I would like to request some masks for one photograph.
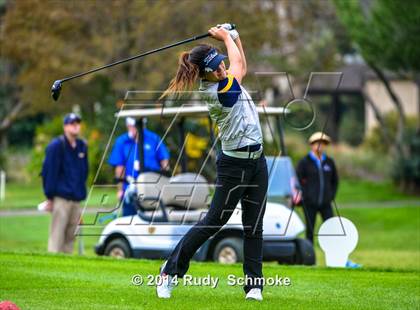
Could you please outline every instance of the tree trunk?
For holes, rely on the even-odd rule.
[[[0,150],[3,154],[5,152],[4,151],[7,147],[7,142],[6,138],[7,136],[7,131],[13,124],[13,123],[17,118],[19,114],[23,109],[25,105],[22,101],[18,101],[13,107],[0,122]]]
[[[2,165],[5,163],[2,163],[5,157],[5,152],[7,148],[8,143],[7,142],[7,131],[12,125],[14,121],[15,121],[19,114],[23,109],[25,105],[22,101],[18,101],[13,107],[0,122],[0,164]]]
[[[341,118],[340,115],[340,108],[341,104],[339,96],[335,91],[331,96],[331,100],[332,104],[330,112],[329,111],[331,119],[332,118],[329,123],[330,134],[332,139],[335,143],[339,142],[339,128]]]
[[[365,101],[369,104],[373,111],[376,119],[380,125],[380,132],[384,140],[388,145],[392,145],[393,143],[392,139],[385,122],[379,110],[376,105],[372,99],[366,92],[362,91],[362,95]]]
[[[418,116],[417,125],[417,132],[420,133],[420,74],[417,74],[415,77],[415,81],[417,88],[417,93],[418,93],[417,97],[418,113],[417,118]]]
[[[0,122],[0,132],[6,132],[11,126],[18,116],[21,111],[22,111],[24,107],[24,103],[22,101],[18,101],[13,107]]]
[[[373,70],[379,79],[385,87],[392,101],[396,108],[399,117],[398,121],[397,132],[395,140],[395,146],[397,150],[404,159],[405,157],[405,153],[403,147],[403,140],[405,127],[406,119],[403,106],[400,100],[392,88],[388,79],[385,75],[382,70],[372,63],[368,63],[369,67]]]

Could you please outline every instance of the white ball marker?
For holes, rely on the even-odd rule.
[[[318,238],[321,249],[324,251],[326,260],[326,266],[331,267],[346,267],[346,263],[348,260],[349,254],[355,249],[358,242],[358,232],[356,226],[351,221],[346,218],[340,217],[332,217],[323,223],[320,228],[318,234]]]

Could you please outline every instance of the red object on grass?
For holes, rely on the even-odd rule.
[[[14,302],[9,301],[5,300],[7,301],[1,301],[0,304],[0,310],[20,310],[20,308],[16,307],[18,306],[13,303]]]

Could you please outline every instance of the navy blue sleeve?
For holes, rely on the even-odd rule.
[[[61,145],[59,140],[55,140],[50,143],[46,149],[46,156],[43,163],[42,173],[43,183],[43,188],[45,196],[49,199],[52,199],[56,194],[56,185],[57,185],[60,166],[61,160]]]
[[[333,199],[335,199],[339,183],[339,179],[336,167],[334,162],[331,158],[332,174],[332,187]]]
[[[229,74],[228,74],[227,78],[219,82],[218,87],[218,98],[221,104],[225,107],[232,107],[238,100],[238,98],[241,93],[241,88],[235,77]]]
[[[296,169],[296,174],[299,182],[301,186],[306,182],[306,171],[305,158],[304,158],[300,160]]]
[[[85,156],[85,163],[84,161],[85,169],[85,174],[84,181],[85,183],[87,179],[89,174],[89,165],[88,150],[88,146],[86,142],[85,141],[81,142],[84,144]]]

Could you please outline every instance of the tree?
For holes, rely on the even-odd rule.
[[[402,3],[392,0],[360,1],[346,1],[334,0],[337,10],[337,14],[347,30],[358,50],[368,65],[376,74],[385,87],[398,113],[398,120],[397,131],[394,141],[396,162],[405,163],[397,165],[395,169],[398,170],[407,163],[415,162],[418,168],[416,154],[413,150],[418,149],[410,146],[418,142],[419,127],[416,133],[410,131],[409,135],[405,134],[406,118],[402,103],[393,90],[384,70],[388,70],[398,75],[413,80],[420,86],[419,80],[420,66],[420,44],[420,29],[419,25],[420,15],[420,7],[417,1],[409,0]],[[375,106],[374,99],[366,97],[369,103],[373,107],[377,118],[380,124],[384,124],[383,118]],[[406,175],[408,183],[418,180],[419,171],[414,178],[408,172]],[[382,136],[388,140],[390,136],[387,128],[383,125]],[[407,184],[399,172],[397,181],[403,184]],[[407,187],[412,187],[412,183]]]
[[[418,22],[420,18],[420,7],[416,1],[412,0],[406,1],[402,4],[395,0],[357,1],[344,1],[334,0],[337,11],[337,15],[345,26],[352,40],[369,67],[373,70],[384,85],[399,115],[398,128],[395,143],[398,152],[403,153],[402,143],[405,125],[405,115],[402,103],[392,88],[384,70],[389,70],[401,76],[417,81],[420,70],[420,47],[418,43],[420,39],[420,28]],[[368,103],[373,104],[372,97]]]
[[[141,60],[135,61],[70,82],[65,84],[58,106],[50,98],[50,87],[54,80],[107,63],[205,32],[213,24],[228,21],[236,23],[241,34],[252,69],[253,61],[261,51],[262,46],[269,47],[276,44],[277,14],[271,9],[274,1],[266,1],[262,4],[255,1],[150,1],[122,0],[118,1],[75,1],[58,1],[24,0],[24,1],[6,1],[1,20],[1,34],[0,38],[1,52],[0,61],[8,66],[3,72],[2,87],[8,85],[7,102],[4,110],[0,111],[0,137],[21,116],[40,112],[52,115],[68,110],[75,103],[79,104],[84,112],[93,116],[95,102],[109,95],[122,98],[127,90],[137,89],[148,90],[157,90],[164,89],[175,72],[177,63],[177,56],[180,51],[191,48],[192,44],[166,51]],[[203,40],[215,44],[214,40]]]

